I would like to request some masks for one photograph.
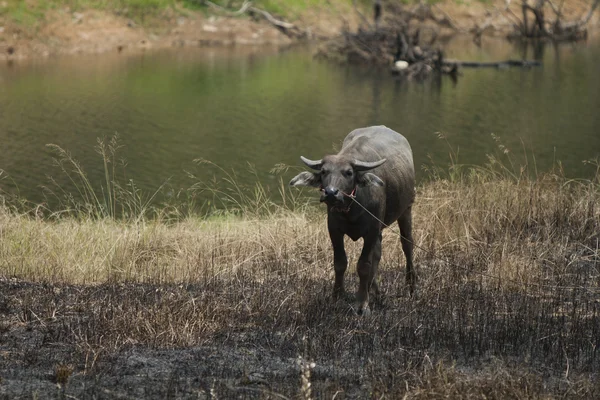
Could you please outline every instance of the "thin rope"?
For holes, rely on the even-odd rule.
[[[412,241],[402,236],[401,232],[397,232],[398,236],[412,244],[415,247],[426,253],[431,257],[459,269],[482,276],[494,279],[508,281],[517,284],[522,285],[525,283],[509,278],[505,278],[482,272],[469,269],[437,256],[430,251],[418,245]],[[600,290],[600,288],[596,287],[572,286],[561,286],[533,283],[526,283],[540,288],[572,290],[587,290],[591,292]],[[382,221],[359,202],[356,200],[356,196],[351,196],[341,192],[357,204],[371,216],[385,227],[391,230],[390,226],[386,224]],[[392,232],[396,233],[393,229]]]

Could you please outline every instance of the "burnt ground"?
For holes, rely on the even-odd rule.
[[[188,285],[119,283],[85,286],[35,283],[6,278],[0,279],[0,398],[299,398],[310,395],[316,398],[493,398],[597,398],[600,394],[600,297],[585,273],[553,288],[504,289],[474,275],[469,279],[459,271],[451,271],[450,282],[439,275],[449,271],[432,267],[421,273],[420,290],[412,299],[404,293],[402,270],[382,270],[381,287],[389,295],[376,305],[371,316],[357,316],[346,302],[331,303],[329,281],[285,273],[285,266],[279,265],[279,271],[268,270],[260,277],[241,271]],[[313,393],[302,392],[302,371]],[[299,356],[306,362],[315,362],[314,368],[300,367]]]

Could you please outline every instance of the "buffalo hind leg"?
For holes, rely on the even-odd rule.
[[[329,231],[334,253],[334,262],[335,280],[333,292],[333,296],[335,300],[345,297],[344,280],[344,275],[347,268],[347,258],[344,246],[343,234],[336,232]]]
[[[406,282],[409,287],[410,294],[413,294],[417,277],[414,269],[413,260],[413,248],[412,225],[412,209],[410,206],[398,220],[401,236],[401,241],[402,247],[406,260]]]
[[[378,262],[381,256],[381,235],[380,232],[375,235],[368,236],[364,238],[364,243],[362,251],[357,264],[357,271],[359,278],[359,286],[356,298],[358,302],[358,310],[359,314],[366,315],[370,314],[369,304],[369,291],[374,281],[377,266],[375,265],[374,261]]]

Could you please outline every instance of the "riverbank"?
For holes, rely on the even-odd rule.
[[[75,9],[68,3],[57,1],[54,7],[49,7],[42,2],[31,1],[25,12],[5,1],[0,3],[0,54],[9,59],[15,59],[73,54],[117,52],[121,53],[145,51],[152,49],[177,48],[188,46],[287,46],[295,41],[259,15],[252,17],[244,13],[232,16],[235,12],[224,11],[188,1],[163,2],[158,5],[151,1],[130,2],[139,5],[127,7],[128,2],[107,2],[102,5],[85,2]],[[353,14],[351,2],[335,1],[330,7],[318,2],[309,9],[305,5],[298,10],[296,2],[280,4],[276,2],[269,3],[267,10],[283,12],[286,19],[292,19],[294,23],[301,27],[305,37],[311,39],[333,35],[339,31],[345,22],[355,27],[358,16]]]
[[[174,2],[159,6],[152,3],[145,8],[97,6],[93,3],[85,3],[74,8],[59,1],[48,6],[42,2],[32,1],[25,3],[4,0],[0,4],[0,53],[3,58],[11,60],[35,57],[46,57],[69,54],[119,52],[135,52],[172,47],[199,46],[271,45],[284,46],[296,42],[298,38],[291,37],[260,16],[251,18],[245,14],[237,16],[212,8],[190,7],[187,2]],[[485,35],[505,36],[512,29],[512,22],[505,10],[505,1],[496,0],[485,2],[474,0],[463,2],[446,0],[435,4],[430,8],[438,22],[422,21],[423,26],[437,29],[443,35],[480,31]],[[269,3],[267,10],[279,12],[278,17],[290,22],[302,32],[302,40],[317,40],[334,36],[344,28],[356,29],[371,12],[366,3],[355,9],[350,1],[338,1],[316,2],[312,6],[294,7],[285,3]],[[565,2],[562,11],[566,20],[580,19],[590,6],[585,0],[570,0]],[[511,13],[520,16],[520,4],[510,4]],[[590,25],[596,25],[599,17],[595,14]]]
[[[454,165],[450,169],[428,168],[429,179],[418,187],[414,213],[415,260],[419,277],[417,294],[410,298],[404,284],[404,261],[395,227],[385,230],[379,284],[385,296],[369,317],[357,317],[350,302],[331,303],[332,256],[322,210],[299,198],[286,197],[275,203],[260,188],[246,192],[234,183],[222,193],[232,195],[229,211],[207,218],[165,209],[148,219],[140,216],[122,220],[84,212],[94,206],[43,216],[43,207],[17,211],[22,205],[0,207],[0,395],[9,398],[38,396],[110,397],[295,398],[364,398],[368,397],[413,398],[595,398],[600,396],[598,343],[600,322],[599,281],[600,184],[598,180],[569,180],[558,171],[527,178],[528,170],[493,158],[488,166],[470,168]],[[356,288],[354,265],[360,251],[360,243],[347,242],[350,265],[347,288]]]

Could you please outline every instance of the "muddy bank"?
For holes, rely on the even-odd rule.
[[[337,34],[343,26],[357,27],[358,16],[353,13],[350,5],[343,3],[328,7],[315,7],[307,10],[293,19],[294,34],[281,30],[260,13],[233,15],[229,12],[210,9],[206,12],[187,9],[168,9],[150,17],[142,18],[143,22],[139,22],[116,11],[91,9],[74,11],[68,7],[51,10],[42,15],[32,24],[17,23],[0,12],[0,57],[14,60],[35,57],[46,57],[58,55],[87,54],[112,52],[125,53],[173,47],[236,46],[285,46],[300,40],[316,40]],[[0,1],[0,10],[5,6]]]
[[[172,47],[193,46],[275,45],[279,46],[290,44],[291,39],[265,22],[219,17],[205,17],[199,14],[169,18],[152,28],[141,27],[129,19],[101,11],[93,11],[80,12],[54,12],[46,17],[46,21],[35,31],[29,31],[18,26],[6,25],[0,35],[0,53],[7,59],[20,59],[32,57],[113,52],[118,53],[135,52]]]
[[[5,16],[0,18],[0,57],[13,60],[34,57],[46,57],[67,54],[118,52],[134,52],[173,47],[196,46],[237,46],[241,45],[260,46],[270,45],[283,46],[301,40],[319,40],[333,37],[346,28],[353,32],[360,27],[367,28],[372,24],[370,8],[363,5],[362,9],[355,8],[348,2],[328,2],[328,5],[311,8],[294,17],[293,24],[301,34],[296,37],[290,37],[264,18],[244,16],[233,17],[223,12],[209,16],[201,12],[188,10],[184,13],[171,11],[152,18],[143,25],[117,13],[99,10],[74,11],[68,8],[49,11],[31,26],[16,23]],[[503,36],[514,30],[514,19],[509,16],[519,14],[519,4],[495,0],[490,3],[473,0],[465,2],[444,1],[429,7],[427,13],[434,18],[423,17],[419,23],[421,29],[435,31],[436,35],[445,36],[457,34]],[[561,10],[565,20],[580,18],[590,6],[584,0],[570,0]],[[593,17],[590,26],[597,26],[598,18],[597,12]],[[416,14],[422,11],[415,7]]]

